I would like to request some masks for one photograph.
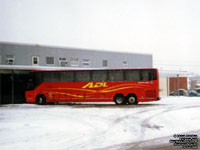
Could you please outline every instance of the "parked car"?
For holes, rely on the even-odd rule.
[[[190,91],[188,92],[188,96],[195,97],[200,97],[200,93],[199,93],[195,90]]]
[[[195,91],[199,93],[200,93],[200,88],[196,88]]]
[[[188,91],[184,89],[179,89],[170,93],[170,96],[187,96],[188,95]]]

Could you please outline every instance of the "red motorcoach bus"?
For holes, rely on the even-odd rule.
[[[114,102],[119,105],[120,104],[137,104],[138,102],[142,102],[155,101],[160,99],[159,96],[158,69],[149,69],[97,69],[79,70],[41,71],[33,71],[32,74],[33,78],[32,80],[35,87],[31,90],[25,92],[26,102],[29,103],[33,103],[42,104],[56,102]]]

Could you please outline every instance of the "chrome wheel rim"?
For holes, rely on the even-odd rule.
[[[116,99],[117,104],[118,103],[119,104],[123,103],[123,98],[119,97]]]
[[[135,103],[136,100],[135,97],[131,97],[128,99],[129,103],[133,104],[134,103]]]
[[[40,105],[43,101],[42,97],[40,97],[38,101],[38,102]]]

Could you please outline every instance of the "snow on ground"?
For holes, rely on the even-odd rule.
[[[101,148],[105,149],[110,146],[134,142],[147,141],[152,139],[161,138],[169,136],[173,137],[173,134],[189,133],[191,132],[200,130],[200,98],[196,97],[165,97],[160,101],[144,103],[139,103],[139,105],[129,105],[119,106],[112,104],[103,104],[93,105],[95,104],[82,105],[78,104],[74,105],[69,104],[61,105],[48,105],[24,104],[4,105],[0,105],[0,149],[5,150],[30,150],[34,149],[63,150],[70,149],[74,150],[78,149],[96,149]]]

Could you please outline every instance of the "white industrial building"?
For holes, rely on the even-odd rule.
[[[1,82],[0,99],[0,103],[21,103],[25,101],[24,94],[26,87],[27,80],[30,80],[30,71],[35,69],[40,70],[45,70],[52,69],[50,70],[65,69],[65,70],[69,69],[80,68],[78,69],[97,68],[152,68],[153,66],[152,54],[131,53],[125,52],[117,52],[100,50],[92,49],[74,48],[68,47],[60,47],[50,46],[25,44],[13,43],[5,43],[0,42],[0,77]]]

